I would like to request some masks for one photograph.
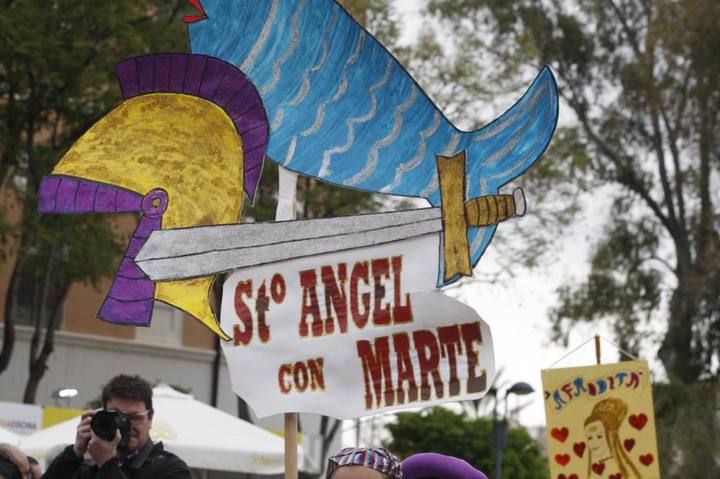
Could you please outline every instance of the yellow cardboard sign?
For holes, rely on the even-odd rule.
[[[78,417],[83,413],[83,409],[49,406],[43,406],[43,418],[42,427],[46,428],[65,421],[74,417]]]
[[[542,370],[547,425],[549,462],[552,479],[660,479],[652,393],[649,370],[645,360],[593,366]]]

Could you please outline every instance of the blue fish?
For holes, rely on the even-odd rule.
[[[436,165],[436,155],[451,156],[465,150],[467,156],[466,181],[468,198],[497,194],[501,187],[525,172],[542,154],[551,140],[558,118],[558,97],[556,83],[549,68],[544,67],[521,99],[502,115],[484,127],[474,131],[462,131],[453,125],[393,56],[337,3],[331,0],[188,0],[198,11],[198,15],[186,18],[192,52],[221,58],[240,68],[255,84],[264,103],[270,124],[270,135],[267,151],[268,158],[289,169],[333,184],[375,192],[424,198],[437,207],[441,203]],[[471,261],[474,267],[492,239],[496,226],[468,229]]]

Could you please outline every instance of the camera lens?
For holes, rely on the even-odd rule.
[[[95,414],[91,421],[91,428],[95,435],[104,440],[111,441],[116,437],[117,426],[114,413],[102,410]]]

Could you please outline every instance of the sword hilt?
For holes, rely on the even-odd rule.
[[[485,195],[465,201],[466,181],[466,156],[464,151],[452,157],[436,156],[436,160],[440,188],[443,229],[444,281],[448,281],[456,275],[472,276],[472,267],[470,259],[470,249],[467,237],[467,228],[494,225],[513,217],[523,216],[526,211],[526,203],[523,190],[518,188],[510,195]]]

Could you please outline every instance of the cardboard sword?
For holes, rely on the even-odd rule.
[[[465,201],[465,153],[452,157],[437,156],[437,166],[443,206],[402,211],[319,219],[224,225],[175,229],[157,230],[153,232],[134,260],[152,281],[170,281],[204,276],[271,263],[371,246],[398,242],[412,238],[427,237],[429,247],[442,248],[442,260],[438,267],[438,283],[458,275],[472,276],[467,237],[467,228],[494,225],[513,217],[523,216],[527,210],[523,190],[519,188],[510,195],[505,194],[482,196]]]

